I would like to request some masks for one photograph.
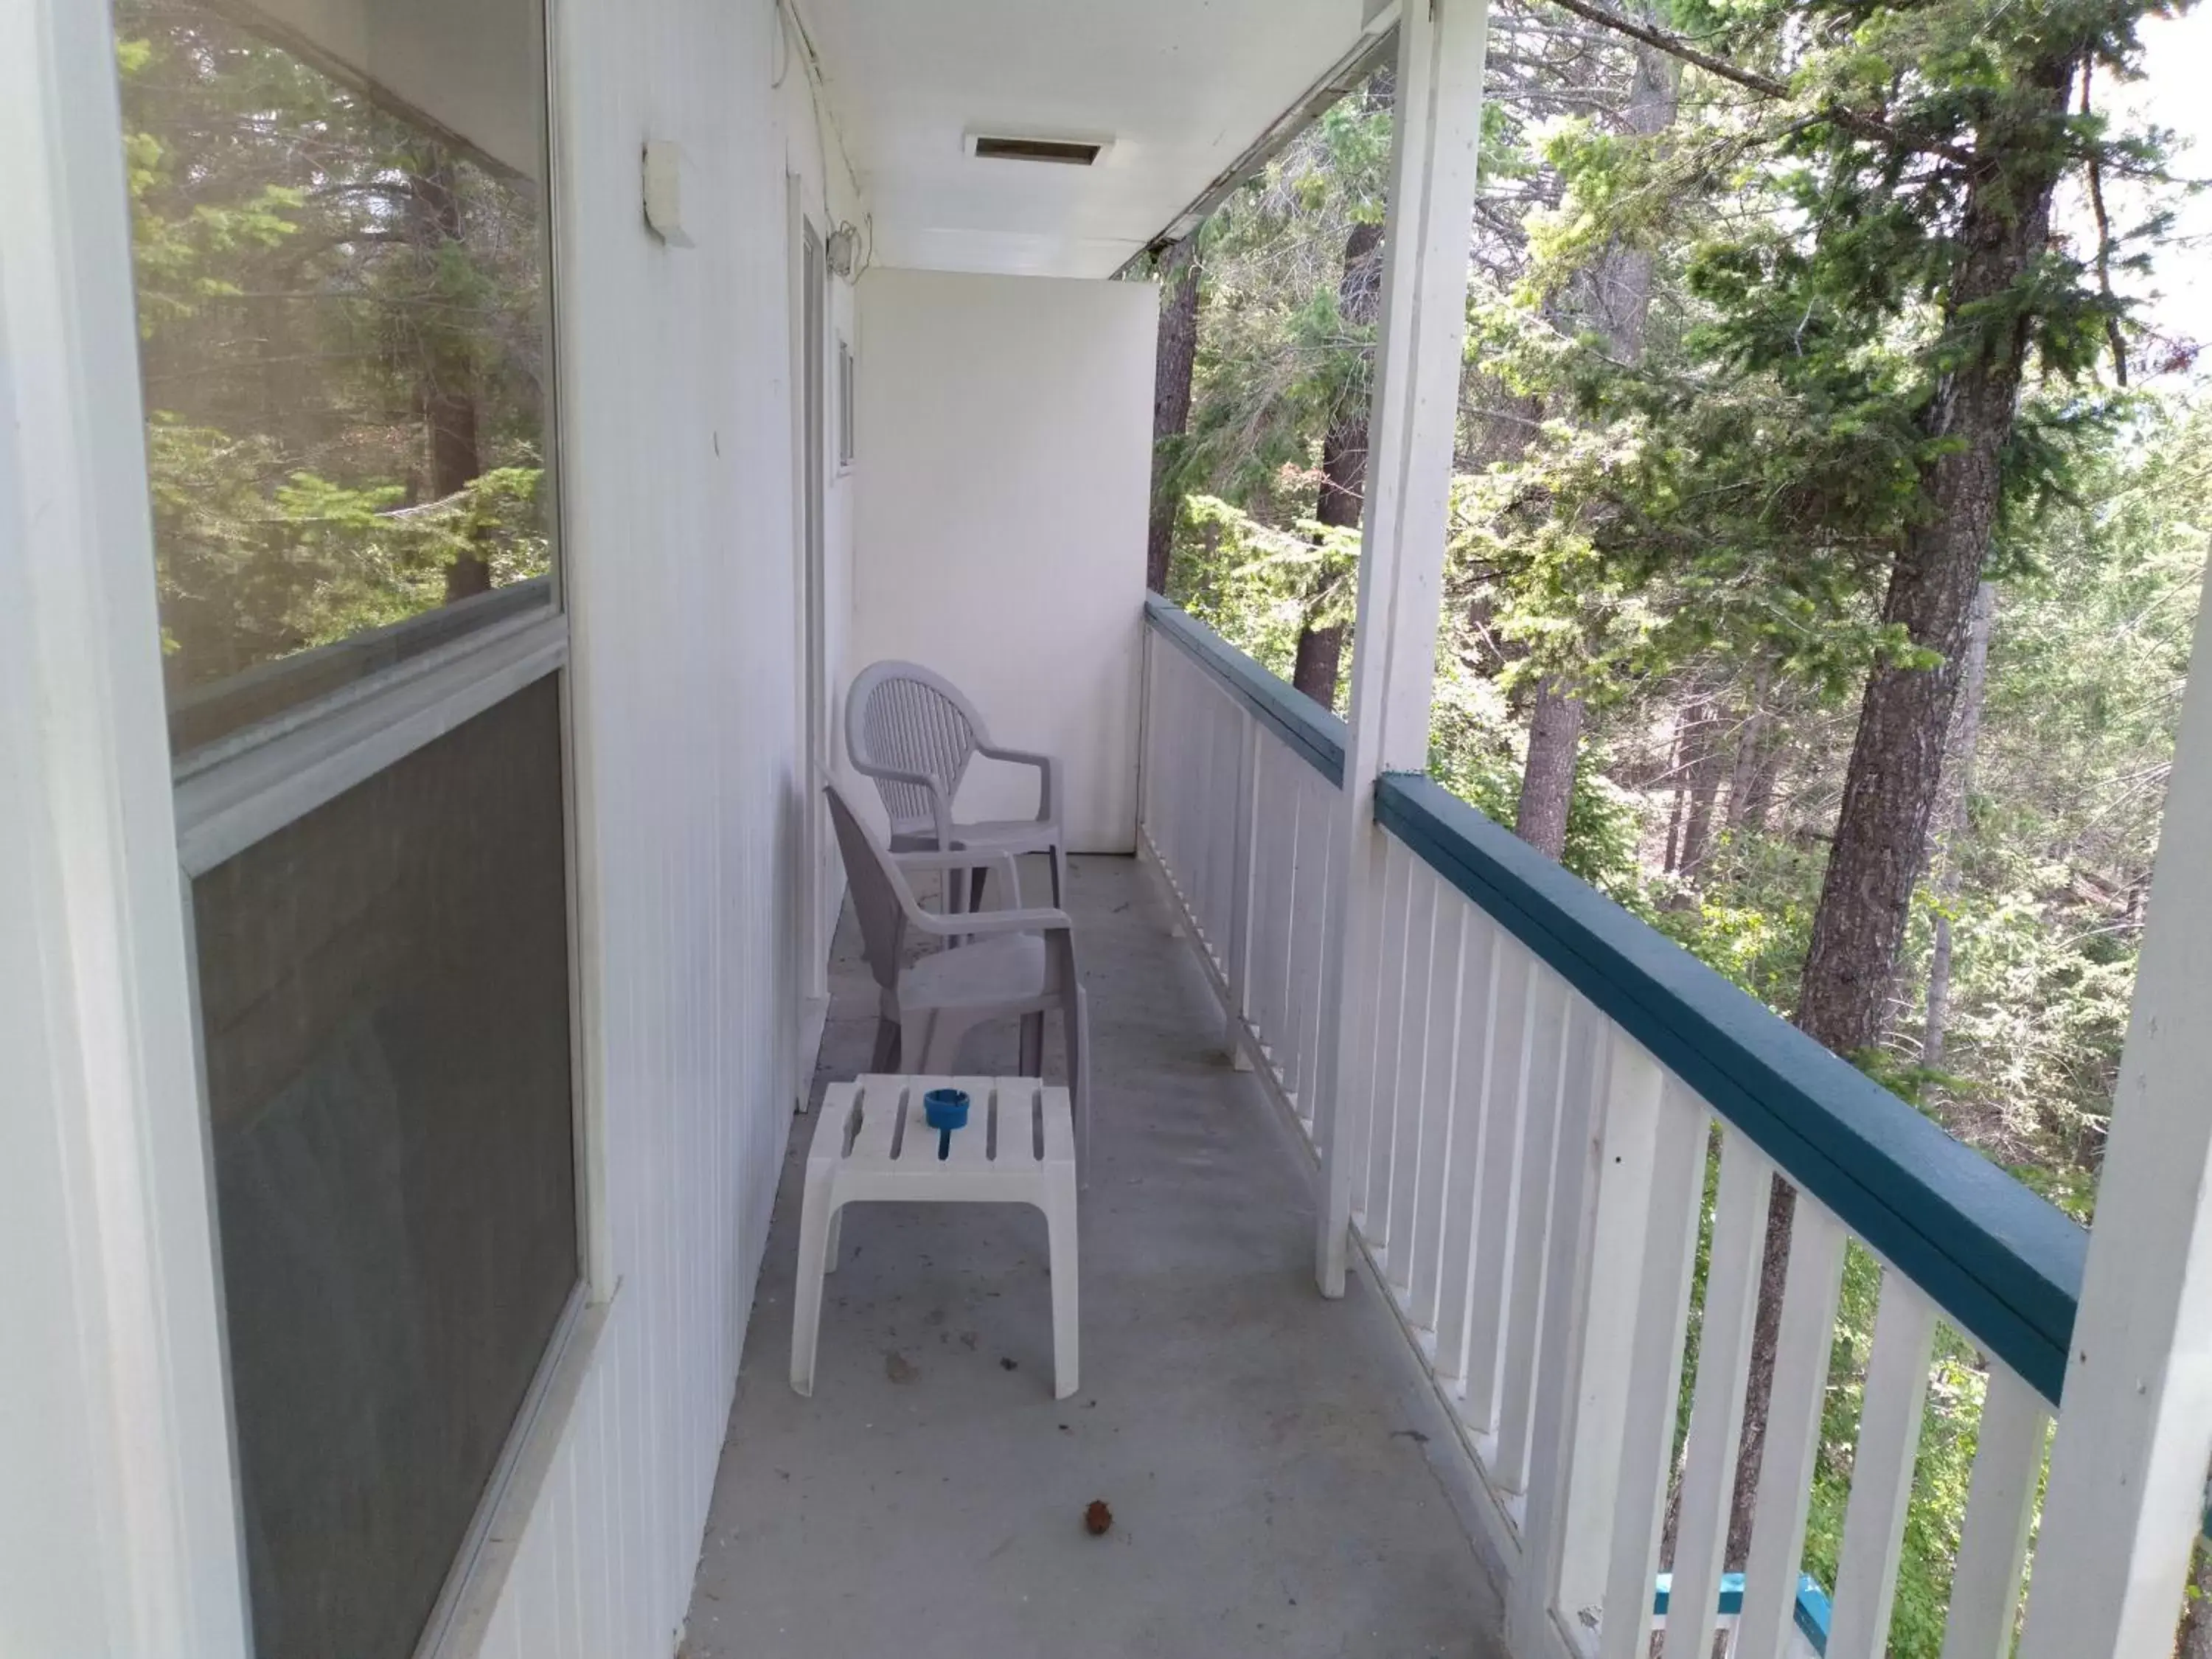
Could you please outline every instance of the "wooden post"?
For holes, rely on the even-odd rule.
[[[1324,1296],[1341,1296],[1348,1257],[1350,1147],[1368,1135],[1370,1111],[1389,1109],[1353,1084],[1370,1049],[1359,1029],[1369,1000],[1346,996],[1346,988],[1371,984],[1383,837],[1373,823],[1374,781],[1385,771],[1425,769],[1462,356],[1486,34],[1486,0],[1409,0],[1400,18],[1395,124],[1356,626],[1351,725],[1342,792],[1341,877],[1330,884],[1328,937],[1337,946],[1326,961],[1319,1074],[1332,1099],[1323,1156],[1316,1275]]]
[[[2212,1073],[2212,606],[2200,617],[2135,991],[2044,1504],[2021,1659],[2078,1659],[2083,1655],[2165,1656],[2172,1650],[2212,1450],[2212,1111],[2205,1081]]]

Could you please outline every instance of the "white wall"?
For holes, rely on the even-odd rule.
[[[1000,744],[1059,754],[1067,777],[1066,821],[1073,850],[1127,853],[1133,848],[1137,708],[1158,296],[1152,284],[876,270],[860,281],[859,497],[854,555],[853,665],[899,657],[938,669],[969,693]],[[1034,772],[979,763],[957,805],[963,817],[1024,816],[1035,809]]]
[[[556,4],[556,155],[566,255],[561,297],[567,551],[573,612],[588,1080],[602,1127],[605,1273],[621,1286],[484,1633],[487,1655],[665,1659],[686,1608],[790,1117],[797,1020],[788,969],[795,804],[796,650],[787,166],[819,169],[803,70],[785,48],[770,0],[633,0],[623,6]],[[683,144],[697,186],[684,204],[695,248],[664,248],[640,222],[638,155],[648,137]]]

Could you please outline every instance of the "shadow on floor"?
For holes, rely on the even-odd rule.
[[[793,1249],[811,1115],[794,1123],[690,1610],[686,1654],[696,1659],[1025,1659],[1026,1656],[1485,1656],[1501,1651],[1498,1594],[1462,1522],[1465,1484],[1451,1431],[1373,1285],[1358,1275],[1343,1303],[1322,1300],[1311,1280],[1312,1204],[1307,1165],[1255,1082],[1224,1063],[1219,1012],[1186,945],[1170,936],[1154,879],[1127,858],[1076,860],[1071,892],[1093,1024],[1096,1161],[1083,1205],[1082,1390],[1054,1401],[1043,1220],[1024,1206],[855,1205],[846,1212],[842,1266],[827,1285],[815,1396],[801,1400],[787,1384]],[[875,1006],[848,916],[836,944],[830,1015],[814,1091],[866,1065]],[[1016,1033],[1012,1024],[975,1037],[963,1071],[1012,1071]],[[1111,1529],[1092,1537],[1083,1516],[1094,1498],[1111,1506]]]

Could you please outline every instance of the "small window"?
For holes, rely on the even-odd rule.
[[[848,343],[841,337],[837,343],[837,436],[836,451],[838,469],[842,471],[853,465],[855,454],[854,368],[853,354]]]

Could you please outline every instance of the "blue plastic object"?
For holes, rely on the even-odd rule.
[[[967,1092],[956,1089],[939,1089],[927,1091],[924,1097],[925,1117],[927,1127],[938,1130],[939,1136],[938,1158],[942,1161],[948,1159],[951,1134],[952,1131],[966,1127],[969,1121],[971,1102]]]

